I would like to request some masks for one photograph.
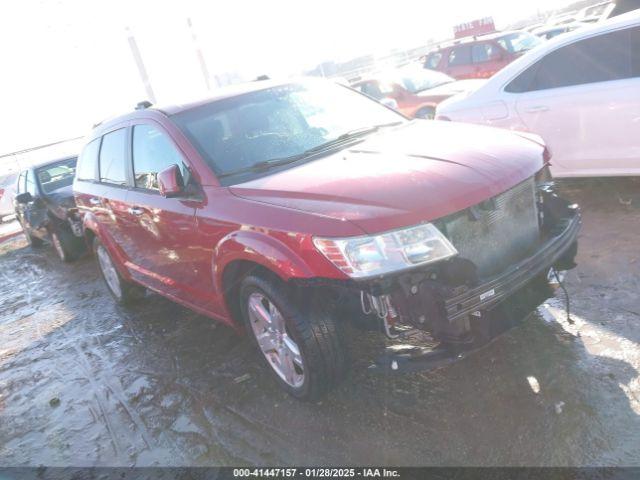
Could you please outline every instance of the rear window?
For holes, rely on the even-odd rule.
[[[96,180],[97,178],[98,155],[100,146],[100,137],[87,144],[84,148],[78,160],[76,175],[79,180]]]
[[[126,142],[126,129],[118,129],[103,136],[102,143],[100,150],[99,160],[100,180],[101,182],[124,186],[127,184],[125,160],[126,152],[125,148]]]

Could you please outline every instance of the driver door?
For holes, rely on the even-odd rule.
[[[190,170],[183,154],[166,131],[156,122],[133,124],[131,132],[131,163],[134,185],[128,193],[123,225],[130,244],[128,252],[129,261],[127,265],[133,276],[138,278],[142,283],[169,296],[193,305],[203,307],[212,300],[211,291],[211,262],[205,251],[195,246],[200,244],[195,215],[196,208],[201,202],[192,196],[181,198],[166,198],[160,194],[157,179],[158,173],[173,165],[179,165],[184,182],[189,182]]]

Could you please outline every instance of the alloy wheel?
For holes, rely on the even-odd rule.
[[[103,245],[99,245],[97,249],[97,256],[99,265],[108,286],[117,298],[122,298],[122,291],[118,274],[116,269],[111,259]]]
[[[305,375],[304,361],[299,348],[297,344],[289,334],[284,318],[278,308],[262,293],[254,292],[247,298],[247,310],[253,333],[262,352],[270,365],[278,376],[289,385],[295,388],[299,387],[304,383]]]

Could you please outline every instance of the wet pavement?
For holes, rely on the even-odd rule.
[[[0,465],[29,465],[72,466],[299,464],[471,465],[640,465],[640,182],[631,180],[573,181],[564,185],[566,195],[583,204],[584,220],[577,267],[566,279],[574,324],[567,323],[562,292],[528,317],[522,324],[463,361],[432,372],[389,377],[369,373],[366,358],[383,341],[369,333],[355,343],[353,355],[357,360],[344,384],[318,404],[301,403],[282,393],[261,365],[246,339],[236,337],[232,331],[153,294],[130,310],[117,307],[107,292],[92,257],[70,265],[60,264],[51,248],[30,249],[21,235],[0,244]]]

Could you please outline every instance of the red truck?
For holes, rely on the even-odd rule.
[[[284,83],[265,81],[219,90],[214,98],[188,104],[140,109],[96,126],[80,156],[74,186],[77,205],[82,213],[85,238],[92,247],[110,292],[119,303],[140,300],[148,288],[248,335],[283,389],[300,399],[316,399],[343,378],[351,348],[344,333],[349,324],[375,330],[397,341],[414,331],[432,338],[418,360],[429,363],[455,360],[495,336],[515,313],[500,308],[511,303],[534,306],[548,296],[547,272],[572,268],[580,219],[577,208],[556,196],[548,172],[549,153],[539,138],[491,128],[434,121],[411,120],[346,87],[319,80]],[[418,357],[398,354],[376,363],[381,369],[401,371]]]

